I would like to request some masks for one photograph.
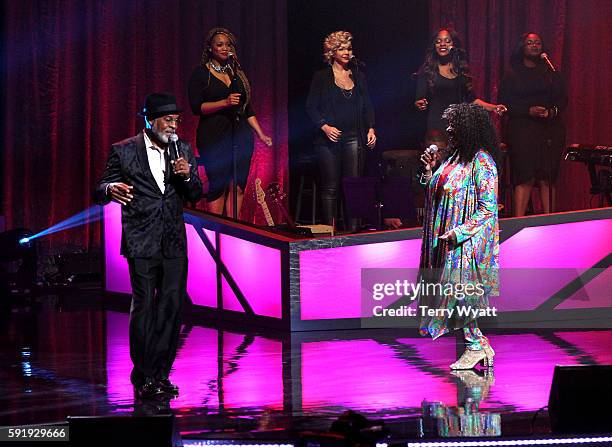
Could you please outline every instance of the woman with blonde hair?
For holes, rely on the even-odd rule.
[[[376,141],[374,111],[367,88],[366,78],[354,57],[352,43],[353,36],[348,31],[336,31],[325,37],[323,44],[323,57],[328,66],[314,74],[307,100],[306,111],[317,129],[314,143],[318,164],[323,217],[326,224],[331,224],[337,213],[337,206],[340,186],[343,177],[355,177],[363,175],[365,148],[374,148]],[[349,225],[345,224],[345,228],[355,232],[357,223],[356,219],[351,219]]]
[[[193,113],[200,116],[196,139],[199,155],[198,163],[204,166],[209,183],[207,196],[208,210],[215,214],[233,215],[233,204],[231,190],[233,183],[233,158],[235,153],[236,158],[237,210],[240,211],[249,172],[254,143],[252,135],[253,131],[266,146],[272,146],[272,139],[263,132],[257,120],[251,104],[251,86],[236,57],[236,39],[230,31],[224,28],[212,28],[206,37],[204,52],[199,66],[194,69],[188,87],[188,95]]]

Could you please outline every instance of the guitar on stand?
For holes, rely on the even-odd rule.
[[[260,205],[264,214],[268,226],[279,230],[310,237],[313,235],[309,227],[298,227],[285,206],[284,201],[287,196],[277,182],[270,183],[264,191],[261,185],[261,179],[257,178],[255,182],[257,201]],[[270,199],[271,203],[276,206],[287,223],[279,225],[275,225],[274,221],[271,215],[267,199]]]
[[[287,194],[283,192],[278,182],[274,182],[269,184],[266,190],[267,195],[278,208],[285,219],[287,223],[288,228],[293,229],[297,228],[295,222],[290,215],[284,204],[284,200],[287,196]]]
[[[275,225],[267,204],[266,200],[266,196],[265,192],[261,186],[261,179],[257,178],[255,181],[256,196],[258,204],[261,206],[267,225],[274,228]]]

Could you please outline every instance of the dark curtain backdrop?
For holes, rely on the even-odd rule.
[[[137,114],[147,93],[155,91],[174,92],[185,111],[179,134],[195,145],[196,118],[188,109],[186,86],[192,70],[199,63],[205,34],[212,26],[225,26],[237,35],[239,42],[238,54],[253,86],[253,102],[261,127],[276,141],[272,150],[257,144],[243,208],[245,220],[263,222],[254,197],[253,180],[259,176],[265,184],[274,180],[287,184],[286,3],[282,0],[192,0],[170,1],[148,0],[15,0],[4,4],[3,39],[5,43],[3,80],[5,92],[2,105],[4,142],[1,161],[3,178],[2,213],[6,216],[7,228],[24,226],[38,232],[91,206],[90,191],[103,170],[111,143],[139,133],[144,124]],[[56,244],[97,245],[99,241],[99,223],[56,234],[51,240]]]
[[[471,71],[474,76],[476,92],[483,98],[496,101],[503,71],[508,67],[510,52],[522,33],[529,31],[540,33],[549,51],[550,58],[562,73],[568,83],[569,105],[565,113],[567,128],[567,142],[612,145],[612,88],[612,34],[609,27],[612,22],[612,3],[608,0],[431,0],[430,5],[430,26],[432,33],[441,27],[452,23],[465,40],[470,58]],[[558,211],[590,208],[590,196],[589,191],[590,183],[585,165],[563,160],[558,181]]]

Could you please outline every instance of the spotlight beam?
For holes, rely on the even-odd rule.
[[[103,217],[101,206],[95,205],[65,220],[27,238],[24,238],[19,241],[20,244],[26,244],[31,241],[38,238],[61,231],[83,225],[87,223],[92,223],[98,221]]]

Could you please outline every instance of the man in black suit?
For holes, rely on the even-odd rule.
[[[197,172],[197,166],[190,144],[181,140],[175,141],[180,110],[177,106],[175,97],[167,93],[154,93],[146,96],[144,110],[140,113],[145,119],[145,129],[137,135],[112,145],[106,168],[96,188],[96,200],[103,205],[113,200],[122,204],[122,235],[121,252],[128,260],[132,291],[129,332],[130,340],[130,354],[133,364],[131,379],[138,398],[162,397],[178,393],[178,388],[169,381],[169,374],[176,355],[180,326],[180,314],[186,291],[187,269],[186,234],[183,216],[183,201],[196,202],[202,195],[202,184]]]

